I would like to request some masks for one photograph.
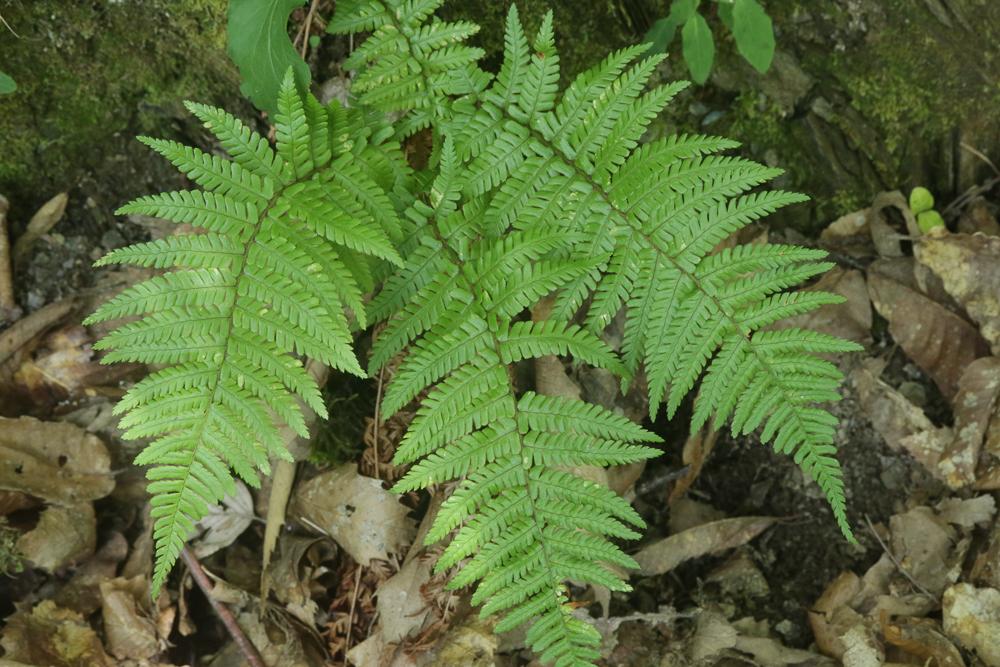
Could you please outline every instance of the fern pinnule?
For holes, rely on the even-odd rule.
[[[259,485],[258,473],[268,474],[270,457],[289,458],[277,426],[283,422],[303,437],[309,435],[296,397],[324,417],[327,412],[315,381],[298,356],[307,356],[349,373],[364,375],[355,357],[345,306],[362,324],[365,263],[379,259],[401,264],[391,240],[401,233],[394,203],[379,184],[406,170],[384,169],[374,178],[365,168],[367,163],[385,165],[399,149],[381,146],[364,131],[350,131],[348,116],[336,107],[323,108],[312,96],[299,96],[289,75],[278,97],[277,149],[226,112],[195,104],[188,106],[222,142],[231,160],[167,141],[143,139],[203,189],[145,196],[121,208],[120,213],[141,213],[199,227],[203,233],[170,237],[113,251],[97,264],[125,263],[174,270],[132,286],[100,307],[86,322],[141,316],[109,333],[94,347],[109,350],[104,362],[126,360],[166,366],[134,385],[117,407],[125,439],[152,438],[135,463],[148,466],[156,555],[152,584],[154,596],[159,591],[195,523],[222,497],[235,489],[231,471],[251,485]]]

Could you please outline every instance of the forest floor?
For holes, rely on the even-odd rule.
[[[865,351],[836,360],[847,376],[835,415],[856,546],[843,539],[819,491],[788,458],[776,455],[754,439],[709,430],[688,434],[689,404],[671,422],[661,418],[650,426],[664,438],[664,455],[642,468],[613,469],[606,480],[636,506],[649,525],[645,539],[627,547],[643,567],[630,575],[633,592],[573,591],[605,637],[603,664],[636,667],[679,665],[1000,665],[1000,380],[1000,171],[996,178],[940,206],[948,227],[922,233],[903,193],[882,193],[866,209],[845,212],[813,238],[791,230],[756,227],[742,241],[787,241],[827,249],[837,266],[814,285],[846,298],[796,322],[861,343]],[[180,564],[157,602],[148,601],[152,540],[143,471],[130,463],[138,446],[122,441],[111,410],[124,391],[149,370],[136,365],[101,366],[92,345],[103,329],[80,325],[81,317],[109,295],[149,275],[146,271],[94,270],[91,263],[110,249],[171,231],[157,220],[92,213],[117,192],[111,182],[99,193],[58,194],[38,212],[0,208],[0,235],[10,234],[13,301],[0,306],[0,666],[241,665],[244,656],[192,577],[192,568]],[[419,546],[425,519],[443,493],[396,496],[385,490],[400,473],[390,460],[408,420],[404,414],[379,425],[375,406],[384,378],[366,382],[334,376],[325,385],[331,421],[317,426],[291,483],[270,482],[254,493],[244,489],[204,522],[191,550],[221,601],[270,665],[531,665],[520,635],[495,637],[470,607],[468,591],[449,592],[431,571],[435,550]],[[517,374],[524,387],[553,382],[640,420],[647,411],[638,390],[620,398],[604,375],[545,362]],[[277,549],[265,573],[261,559],[268,503],[273,493],[289,498]],[[178,177],[159,172],[141,177],[155,191],[183,186]],[[356,341],[362,356],[372,344],[370,331]]]

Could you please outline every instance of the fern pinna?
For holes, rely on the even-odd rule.
[[[218,138],[231,160],[168,141],[143,138],[144,143],[165,157],[202,188],[143,197],[121,208],[120,213],[139,213],[191,225],[204,233],[174,236],[113,251],[97,263],[177,269],[131,287],[97,309],[87,323],[142,315],[105,336],[95,347],[110,350],[103,362],[130,361],[165,366],[134,386],[117,405],[125,438],[154,438],[135,460],[138,465],[148,464],[156,549],[153,594],[160,588],[194,526],[212,504],[235,490],[230,468],[250,485],[259,485],[257,472],[269,473],[269,456],[289,457],[277,428],[282,421],[302,436],[309,436],[296,397],[321,415],[327,414],[317,386],[298,357],[303,355],[350,373],[364,375],[354,354],[346,308],[363,327],[366,318],[361,295],[370,285],[369,258],[401,263],[392,241],[401,234],[396,209],[386,194],[403,175],[398,171],[398,146],[381,145],[361,116],[335,106],[324,108],[312,96],[299,97],[289,76],[280,91],[276,152],[266,140],[224,111],[190,103],[187,108]]]
[[[510,630],[534,619],[526,639],[542,658],[561,664],[587,664],[598,657],[599,633],[573,615],[564,589],[566,579],[597,584],[616,590],[630,589],[608,566],[634,567],[634,562],[607,538],[636,538],[643,522],[630,505],[607,488],[566,471],[571,466],[624,464],[657,455],[659,450],[639,444],[659,439],[627,419],[585,402],[516,391],[508,365],[548,354],[566,355],[619,374],[626,372],[614,353],[596,334],[564,321],[527,321],[518,318],[530,304],[590,269],[593,261],[570,257],[552,258],[554,251],[567,248],[571,238],[561,229],[538,228],[498,236],[488,234],[480,199],[462,201],[463,180],[452,143],[447,139],[440,153],[440,169],[426,202],[417,201],[407,214],[413,225],[412,249],[405,263],[371,304],[373,318],[392,316],[373,347],[372,366],[376,368],[405,349],[405,355],[388,386],[382,407],[391,415],[431,386],[396,453],[396,463],[416,462],[394,488],[400,492],[462,480],[441,507],[426,538],[430,544],[459,529],[435,566],[439,572],[469,558],[448,585],[453,589],[478,582],[473,603],[483,602],[482,614],[504,613],[496,631]]]

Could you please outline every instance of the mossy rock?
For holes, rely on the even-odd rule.
[[[135,150],[134,133],[183,134],[175,122],[183,115],[182,100],[192,99],[231,106],[240,99],[237,73],[225,54],[225,28],[226,0],[14,0],[0,8],[4,20],[20,37],[7,33],[0,41],[0,68],[12,76],[19,86],[15,93],[0,97],[0,136],[4,137],[0,163],[0,191],[11,199],[14,211],[30,209],[59,190],[71,190],[90,174],[98,190],[111,189],[106,199],[130,197],[148,187],[145,166],[151,162],[148,151]],[[121,201],[100,202],[112,208]]]

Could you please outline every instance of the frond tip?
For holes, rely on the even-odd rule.
[[[383,150],[359,135],[336,125],[342,111],[298,96],[289,75],[279,97],[277,152],[265,140],[222,110],[189,105],[228,150],[231,160],[166,141],[143,139],[203,188],[143,197],[121,208],[120,213],[140,213],[195,226],[203,233],[171,237],[113,251],[98,264],[125,263],[173,270],[127,289],[91,314],[86,323],[140,316],[109,333],[94,348],[109,351],[103,362],[126,361],[168,365],[135,385],[117,406],[125,439],[152,438],[135,464],[148,466],[156,555],[152,590],[158,592],[197,520],[234,487],[233,472],[252,486],[259,485],[258,473],[269,474],[269,457],[290,459],[278,429],[282,422],[304,438],[308,434],[298,400],[326,417],[319,389],[299,357],[311,357],[340,370],[363,376],[354,352],[346,309],[364,322],[360,281],[355,269],[377,258],[400,263],[389,237],[399,226],[394,206],[365,169],[364,153]]]

